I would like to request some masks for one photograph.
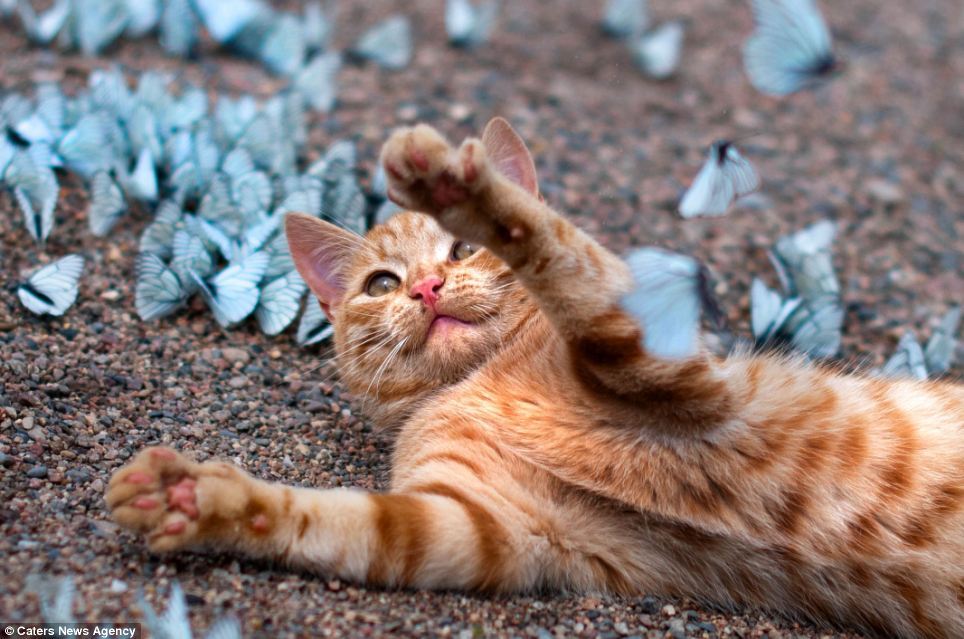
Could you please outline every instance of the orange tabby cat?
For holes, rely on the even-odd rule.
[[[229,463],[194,463],[167,447],[148,449],[113,477],[106,499],[118,523],[146,535],[151,549],[162,552],[202,546],[260,557],[369,584],[511,592],[538,589],[682,594],[715,604],[765,608],[812,620],[850,625],[889,637],[964,637],[964,386],[941,382],[896,381],[845,375],[783,356],[741,355],[722,360],[707,353],[681,361],[658,360],[641,350],[641,328],[618,306],[631,281],[625,264],[540,201],[530,153],[508,124],[499,119],[455,150],[436,131],[424,125],[395,132],[381,152],[393,199],[417,213],[404,212],[360,238],[310,216],[289,215],[286,228],[295,263],[335,326],[335,346],[344,384],[362,397],[374,422],[397,430],[391,491],[382,495],[344,489],[312,490],[259,481]]]

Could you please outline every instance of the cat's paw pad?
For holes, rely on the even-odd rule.
[[[230,503],[235,500],[221,498],[229,484],[243,484],[244,474],[227,464],[215,463],[198,464],[169,448],[155,447],[140,452],[130,464],[118,471],[111,479],[105,499],[115,521],[127,529],[144,534],[151,549],[160,552],[176,550],[191,545],[200,540],[204,528],[211,518],[218,515],[219,503]]]
[[[419,125],[413,128],[400,129],[394,132],[382,149],[381,160],[387,175],[390,198],[402,207],[425,212],[433,212],[466,202],[481,185],[486,168],[484,147],[478,139],[467,139],[457,151],[434,129],[427,125]]]

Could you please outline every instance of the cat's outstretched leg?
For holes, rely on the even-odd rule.
[[[373,585],[517,591],[542,586],[553,571],[571,576],[584,587],[607,588],[607,574],[594,570],[599,561],[593,558],[553,558],[530,541],[524,513],[500,500],[497,508],[478,486],[454,486],[438,481],[438,477],[411,480],[404,492],[381,494],[349,489],[314,490],[259,481],[231,464],[220,462],[197,463],[167,447],[147,448],[113,476],[105,498],[115,520],[127,529],[143,534],[152,551],[161,552],[205,548],[276,561],[315,572]]]
[[[732,398],[711,357],[704,353],[682,360],[666,360],[651,356],[643,350],[640,325],[620,307],[620,299],[631,289],[632,279],[626,264],[545,204],[537,193],[534,165],[523,143],[505,121],[497,118],[488,125],[481,139],[468,139],[456,150],[434,129],[426,125],[397,130],[384,145],[381,158],[388,176],[391,197],[401,205],[434,215],[445,228],[461,239],[482,244],[509,264],[566,340],[569,356],[574,359],[588,384],[600,391],[615,395],[703,430],[726,418]]]

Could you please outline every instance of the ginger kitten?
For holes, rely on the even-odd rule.
[[[495,119],[482,136],[454,148],[428,125],[396,131],[381,152],[393,200],[413,211],[398,215],[361,238],[312,217],[290,214],[285,223],[295,264],[333,322],[341,380],[363,400],[371,419],[396,433],[391,490],[383,495],[348,489],[312,490],[259,481],[227,462],[196,463],[168,448],[146,449],[112,478],[106,499],[118,523],[144,534],[154,552],[203,547],[263,558],[373,585],[511,592],[541,589],[679,594],[719,605],[768,609],[818,622],[852,626],[887,637],[964,637],[964,386],[943,382],[891,381],[843,374],[776,355],[743,355],[720,359],[706,352],[682,361],[660,360],[641,350],[641,328],[618,307],[631,281],[625,264],[542,202],[530,153],[505,120]]]

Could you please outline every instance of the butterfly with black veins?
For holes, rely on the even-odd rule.
[[[224,329],[240,322],[253,312],[258,303],[260,295],[259,284],[262,280],[269,261],[269,255],[264,252],[258,252],[246,257],[243,261],[232,264],[207,281],[194,272],[190,274],[205,301],[213,313],[217,321]]]
[[[913,332],[908,331],[903,334],[896,347],[895,352],[887,361],[880,372],[884,377],[906,377],[921,380],[929,378],[923,351]]]
[[[792,234],[779,238],[769,256],[787,294],[812,301],[824,296],[840,297],[840,286],[833,267],[831,250],[836,233],[836,226],[831,220],[822,220]]]
[[[144,618],[144,622],[153,639],[192,639],[192,632],[187,612],[187,606],[184,593],[179,583],[175,581],[171,588],[168,604],[163,614],[158,614],[147,601],[142,590],[138,595],[138,603]],[[239,622],[234,617],[224,617],[215,622],[205,635],[205,639],[240,639],[241,635]]]
[[[956,334],[961,316],[961,307],[953,307],[943,317],[923,349],[912,331],[905,332],[899,341],[894,353],[880,370],[880,374],[890,377],[907,377],[921,380],[939,376],[946,372],[952,364],[957,344]]]
[[[141,253],[135,261],[136,280],[135,293],[135,308],[140,318],[146,322],[162,318],[171,314],[186,304],[192,292],[184,284],[180,276],[171,268],[164,264],[163,260],[150,253]]]
[[[787,299],[769,289],[760,280],[755,279],[751,288],[751,307],[752,329],[758,347],[764,348],[784,344],[813,357],[824,358],[836,355],[841,345],[844,312],[839,299],[840,289],[832,262],[831,250],[836,228],[832,222],[823,220],[795,233],[780,238],[769,255],[780,280]]]
[[[674,74],[678,69],[681,57],[684,35],[684,27],[682,21],[671,21],[661,25],[653,30],[640,36],[631,46],[637,66],[649,77],[660,80],[668,78]]]
[[[725,140],[718,140],[711,145],[706,161],[678,206],[680,215],[685,218],[700,216],[719,216],[725,214],[735,199],[759,189],[761,182],[759,174],[749,161],[741,155],[732,142]]]
[[[838,300],[832,296],[825,296],[809,301],[796,297],[784,299],[775,291],[768,288],[755,277],[751,289],[751,327],[758,348],[767,348],[787,344],[798,351],[817,358],[833,357],[839,351],[841,340],[841,328],[843,320],[843,310]]]
[[[37,270],[23,283],[17,289],[18,296],[23,305],[36,315],[62,316],[76,300],[78,293],[78,282],[84,267],[84,258],[77,254],[70,254]]]
[[[471,48],[486,42],[490,38],[495,22],[499,7],[498,0],[489,0],[475,7],[470,0],[446,0],[445,24],[449,42],[456,46]]]
[[[317,299],[312,296],[308,296],[302,316],[297,329],[296,340],[299,346],[308,346],[325,340],[333,335],[334,330]]]
[[[123,191],[108,171],[98,171],[93,177],[91,184],[91,198],[88,210],[88,223],[90,231],[96,236],[103,237],[109,233],[123,212],[127,209]]]
[[[658,358],[681,359],[695,355],[699,348],[699,329],[702,310],[717,319],[721,316],[709,288],[709,278],[706,268],[693,258],[656,248],[647,247],[635,250],[626,258],[633,280],[633,289],[621,299],[621,305],[643,327],[642,344],[643,349]]]
[[[601,27],[606,34],[620,38],[634,36],[643,32],[647,27],[649,22],[647,5],[646,0],[608,0],[606,5],[601,23]]]
[[[405,68],[411,60],[413,46],[410,22],[406,16],[396,15],[388,18],[365,31],[352,48],[351,52],[356,56],[362,59],[371,61],[386,69],[393,70],[399,70]]]
[[[301,308],[301,299],[307,290],[307,286],[296,270],[292,271],[263,285],[259,302],[254,312],[262,331],[267,335],[272,336],[282,333],[293,321]]]
[[[16,201],[21,210],[26,228],[37,244],[44,245],[55,223],[54,211],[58,200],[59,186],[55,175],[50,167],[36,164],[29,154],[22,152],[17,152],[9,163],[3,176],[5,184],[12,189]]]
[[[814,0],[751,0],[756,28],[743,47],[744,66],[751,83],[758,90],[769,95],[783,96],[811,86],[830,75],[839,67],[832,50],[830,32]]]

